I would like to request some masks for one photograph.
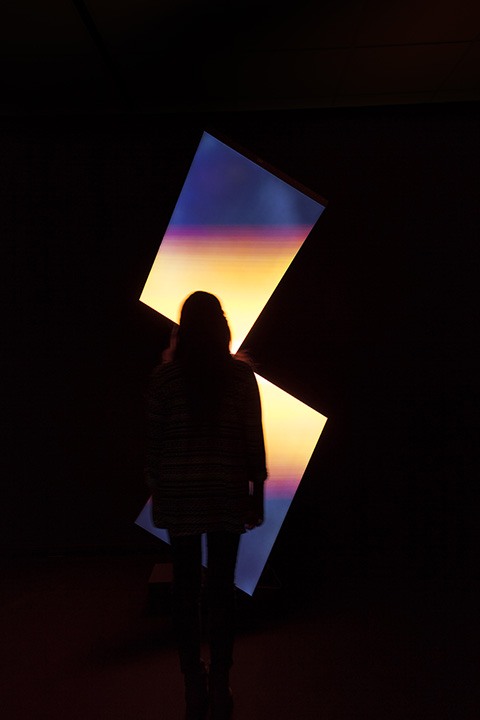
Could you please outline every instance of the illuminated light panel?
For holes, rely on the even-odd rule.
[[[203,134],[160,247],[140,297],[141,301],[176,323],[179,309],[188,295],[195,289],[210,291],[220,299],[232,331],[232,352],[236,352],[325,207],[319,202],[207,133]]]
[[[269,478],[265,485],[267,497],[287,498],[291,500],[296,491],[311,455],[327,420],[325,416],[257,374],[257,378],[262,404],[262,413]]]
[[[322,203],[208,134],[204,132],[165,234],[139,300],[174,322],[178,321],[179,310],[187,296],[195,290],[206,290],[218,297],[228,319],[232,334],[232,353],[239,348],[325,207]],[[253,593],[327,418],[257,374],[262,403],[263,421],[269,477],[265,485],[265,522],[261,527],[242,535],[238,557],[235,582],[237,586],[249,594]],[[150,498],[135,523],[168,543],[167,531],[155,527],[152,523]]]

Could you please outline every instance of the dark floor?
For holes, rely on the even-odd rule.
[[[480,719],[479,624],[473,591],[467,587],[438,590],[433,583],[407,587],[401,581],[395,584],[384,577],[345,572],[340,559],[319,571],[305,566],[297,575],[269,566],[253,597],[238,593],[239,623],[232,680],[235,699],[234,720],[297,719],[304,720],[430,720],[476,720]],[[169,561],[165,553],[142,553],[20,558],[3,562],[1,631],[2,681],[1,717],[14,719],[89,720],[116,718],[123,720],[183,719],[182,686],[173,643],[168,604],[168,585],[151,582],[153,568]]]

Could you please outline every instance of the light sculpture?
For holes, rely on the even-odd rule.
[[[174,322],[178,319],[179,309],[188,295],[196,289],[211,292],[219,298],[232,330],[231,352],[237,351],[325,207],[324,203],[304,188],[300,188],[208,133],[204,132],[158,252],[140,297],[141,301]],[[327,418],[320,413],[273,384],[257,373],[262,405],[264,429],[269,477],[265,485],[265,520],[262,526],[242,535],[238,557],[235,582],[241,590],[252,596]],[[136,524],[165,541],[169,541],[167,532],[152,525],[150,499],[136,519]]]

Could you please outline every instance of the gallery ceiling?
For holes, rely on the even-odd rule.
[[[0,24],[2,85],[0,112],[5,115],[45,113],[125,113],[221,111],[365,106],[476,101],[480,100],[480,3],[476,0],[340,0],[296,1],[288,4],[262,0],[97,0],[11,0]]]

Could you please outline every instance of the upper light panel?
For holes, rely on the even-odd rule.
[[[307,236],[325,208],[324,204],[204,131],[165,234],[141,295],[140,300],[174,322],[178,322],[178,312],[187,296],[196,290],[206,290],[219,298],[232,330],[232,352],[236,352],[258,317]]]

